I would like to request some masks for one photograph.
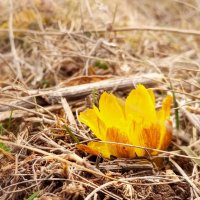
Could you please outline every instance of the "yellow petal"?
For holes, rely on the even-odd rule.
[[[80,150],[93,155],[97,155],[100,153],[95,149],[91,149],[93,148],[88,147],[88,145],[81,144],[77,144],[76,147]]]
[[[166,121],[164,120],[169,119],[170,115],[170,109],[172,101],[172,96],[168,95],[168,97],[167,95],[163,101],[162,106],[162,107],[157,113],[158,120]]]
[[[136,145],[137,146],[146,147],[156,149],[158,149],[160,143],[161,135],[161,128],[159,124],[152,124],[148,127],[144,127],[143,124],[134,123],[133,121],[132,127],[131,125],[130,130],[132,134],[132,144]],[[135,148],[136,155],[139,157],[141,157],[150,154],[155,155],[159,153],[156,151],[147,150],[144,148]]]
[[[144,146],[147,147],[157,149],[160,142],[161,132],[161,126],[160,128],[159,124],[152,124],[150,127],[146,128],[145,127],[142,131],[142,135],[144,143]],[[158,152],[156,151],[147,150],[146,153],[147,153],[147,151],[151,154],[154,155],[158,154]]]
[[[157,117],[156,119],[155,103],[155,99],[153,93],[148,90],[142,85],[137,85],[135,90],[132,90],[128,96],[126,100],[125,105],[126,115],[129,120],[132,120],[138,122],[142,122],[148,125],[156,121]]]
[[[78,117],[79,121],[83,123],[89,127],[96,136],[98,138],[102,140],[105,140],[106,129],[105,125],[101,119],[99,119],[96,112],[98,112],[98,109],[94,107],[93,109],[88,109],[85,111],[80,113]]]
[[[120,100],[112,94],[109,94],[105,92],[100,96],[99,107],[100,114],[99,116],[101,120],[105,123],[106,127],[109,127],[124,128],[126,123],[124,114],[123,105],[123,100]]]
[[[167,95],[163,102],[162,107],[162,108],[164,115],[163,117],[166,119],[168,119],[170,116],[170,109],[172,102],[172,96],[168,95],[168,97]]]
[[[82,144],[79,144],[78,143],[77,148],[87,153],[98,156],[99,155],[100,155],[104,158],[110,158],[110,154],[111,156],[110,152],[107,147],[107,144],[103,143],[95,142],[90,142],[86,145]]]
[[[126,121],[125,110],[125,101],[124,100],[120,98],[116,98],[119,106],[120,106],[123,113],[123,116]]]
[[[161,110],[159,110],[157,114],[158,118],[158,123],[159,123],[161,128],[160,135],[160,139],[158,147],[160,149],[166,149],[171,141],[172,137],[172,122],[169,120],[170,116],[170,108],[172,101],[172,96],[168,95],[163,101],[162,107]]]
[[[163,150],[165,150],[169,145],[172,139],[172,122],[170,120],[166,120],[162,126],[163,126],[161,130],[159,144],[157,148]]]
[[[135,154],[134,147],[127,146],[120,144],[107,144],[109,150],[111,155],[118,157],[125,158],[131,158],[135,157]],[[122,130],[114,128],[110,128],[107,130],[107,134],[106,137],[107,141],[109,141],[119,143],[131,144],[131,142],[126,133],[122,132]]]
[[[145,144],[142,133],[142,128],[143,128],[141,123],[137,123],[133,121],[132,122],[130,125],[129,130],[129,135],[132,135],[131,142],[133,145],[140,146],[144,146]],[[135,148],[135,152],[138,157],[143,156],[144,156],[146,152],[145,151],[144,149],[140,148]]]
[[[155,97],[154,92],[150,89],[148,89],[148,92],[152,100],[152,102],[155,108]]]

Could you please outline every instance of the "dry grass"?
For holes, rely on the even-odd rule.
[[[137,0],[94,1],[84,0],[80,1],[62,0],[57,1],[37,0],[6,1],[0,0],[0,70],[1,74],[0,87],[0,179],[0,200],[23,199],[55,200],[68,199],[141,199],[151,200],[190,199],[200,199],[199,175],[200,155],[199,143],[200,139],[200,42],[200,2],[193,0],[182,1],[176,0],[159,1]],[[172,113],[174,128],[173,141],[168,150],[162,152],[159,156],[146,159],[125,159],[103,160],[80,152],[76,147],[76,139],[85,142],[94,138],[91,132],[85,129],[77,120],[77,114],[90,104],[90,97],[84,97],[98,86],[98,81],[106,80],[101,89],[109,89],[124,98],[133,86],[129,80],[129,85],[122,85],[122,81],[110,89],[109,82],[113,78],[130,77],[140,77],[139,81],[155,89],[158,108],[164,95],[168,92],[174,92],[177,102]],[[79,85],[89,83],[83,91]],[[58,97],[62,93],[67,99]],[[144,81],[143,76],[147,77],[149,81]],[[134,79],[133,83],[139,82]]]

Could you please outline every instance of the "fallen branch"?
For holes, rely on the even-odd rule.
[[[61,97],[67,98],[67,100],[73,100],[81,98],[86,96],[90,94],[94,89],[99,90],[111,91],[112,90],[121,90],[130,88],[134,88],[135,85],[140,83],[146,85],[148,85],[148,87],[157,85],[156,84],[156,83],[161,82],[163,78],[163,75],[154,73],[151,74],[142,75],[134,76],[122,77],[105,80],[93,83],[83,84],[81,85],[58,88],[57,87],[49,89],[43,90],[30,90],[26,92],[30,95],[17,100],[5,105],[5,104],[0,102],[0,112],[5,111],[7,111],[13,109],[20,109],[20,107],[25,108],[35,108],[38,104],[34,104],[36,99],[39,106],[40,105],[45,102],[43,101],[42,103],[41,98],[50,104],[60,103]]]
[[[166,32],[178,34],[187,35],[200,36],[200,32],[199,30],[191,29],[181,29],[170,27],[149,26],[134,26],[132,27],[114,27],[110,29],[105,29],[89,30],[85,30],[84,32],[95,33],[114,32],[126,32],[141,31],[145,31],[162,32]],[[13,29],[13,32],[20,33],[24,33],[38,35],[54,35],[56,36],[70,34],[79,34],[83,33],[83,31],[70,32],[70,31],[61,32],[57,31],[49,31],[43,32],[35,30],[27,29]],[[0,32],[9,32],[9,29],[1,29]]]

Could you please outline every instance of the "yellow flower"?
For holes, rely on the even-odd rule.
[[[78,118],[80,122],[81,122],[88,126],[98,139],[109,142],[115,142],[111,144],[103,142],[90,142],[86,145],[81,144],[77,145],[78,148],[88,153],[95,155],[101,154],[103,158],[108,158],[112,155],[116,157],[131,158],[138,156],[139,157],[149,154],[154,155],[158,154],[158,151],[146,150],[143,148],[138,148],[116,143],[122,143],[145,147],[163,150],[167,148],[171,141],[172,135],[172,124],[170,120],[170,107],[172,100],[172,96],[166,96],[162,104],[162,108],[156,112],[155,107],[155,97],[152,91],[147,89],[142,85],[137,85],[136,89],[132,90],[125,101],[111,94],[104,92],[101,96],[99,102],[99,108],[93,105],[93,109],[88,109],[80,114]]]

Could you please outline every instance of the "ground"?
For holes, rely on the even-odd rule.
[[[6,1],[0,0],[0,76],[0,166],[0,199],[4,200],[25,199],[31,200],[94,199],[116,199],[177,200],[200,199],[199,167],[200,161],[199,155],[200,123],[200,42],[200,2],[193,0],[182,1],[176,0],[161,1],[157,0],[126,0],[122,1],[118,0],[111,1],[105,0],[73,0],[36,0]],[[92,155],[78,149],[76,145],[78,141],[85,142],[95,139],[94,134],[77,119],[79,113],[94,104],[98,105],[98,99],[104,91],[108,91],[124,99],[138,82],[153,90],[156,96],[156,108],[160,108],[163,99],[168,93],[173,96],[173,104],[171,110],[171,118],[173,125],[173,136],[169,147],[156,156],[137,157],[129,159],[112,157],[107,159]]]

